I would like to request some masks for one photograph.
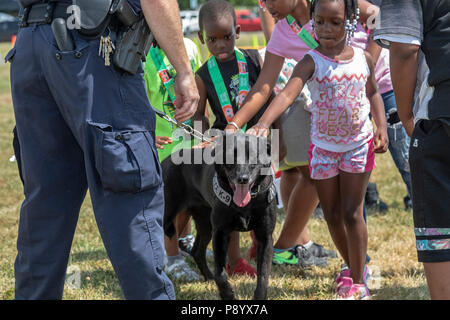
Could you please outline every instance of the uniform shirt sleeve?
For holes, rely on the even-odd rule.
[[[380,14],[377,20],[377,24],[373,36],[374,40],[383,47],[389,47],[389,42],[411,43],[420,45],[423,39],[423,21],[422,8],[420,0],[383,0],[380,9]]]

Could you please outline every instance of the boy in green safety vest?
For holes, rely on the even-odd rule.
[[[157,45],[153,45],[149,52],[144,65],[146,87],[150,102],[154,108],[163,112],[174,119],[175,109],[173,106],[176,99],[174,91],[174,80],[176,76],[176,71],[170,63],[165,54]],[[170,239],[165,236],[165,246],[167,258],[166,265],[166,273],[176,278],[182,278],[186,280],[200,280],[199,275],[189,267],[183,257],[184,251],[179,252],[178,240],[178,236],[185,236],[180,241],[180,245],[183,250],[189,252],[193,244],[194,238],[190,233],[190,219],[184,211],[178,214],[176,223],[177,235]],[[156,145],[160,162],[166,159],[174,152],[182,148],[191,148],[195,139],[183,139],[183,134],[178,134],[177,130],[182,130],[160,117],[156,117],[156,127],[155,131],[156,139]],[[201,59],[196,44],[189,39],[184,38],[184,44],[194,73],[200,67]],[[192,119],[185,122],[187,124],[192,125]]]

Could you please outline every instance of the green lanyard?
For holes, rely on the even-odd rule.
[[[175,103],[176,98],[175,95],[174,80],[171,76],[162,56],[159,48],[155,47],[152,46],[150,49],[150,53],[153,61],[156,67],[161,80],[169,95],[170,100],[171,100],[175,106]]]
[[[164,105],[168,110],[171,117],[175,116],[175,111],[176,100],[174,84],[174,79],[170,75],[169,71],[165,63],[164,64],[164,59],[161,53],[159,48],[151,46],[150,50],[150,54],[154,63],[156,67],[161,80],[168,93],[170,99],[172,103],[168,102],[164,103]],[[190,125],[194,124],[192,118],[182,123]]]
[[[300,27],[296,20],[290,15],[289,14],[286,18],[287,21],[294,33],[296,33],[301,40],[309,47],[312,49],[318,48],[318,44],[315,40],[305,29]]]
[[[223,79],[221,74],[216,60],[213,55],[207,62],[208,70],[210,75],[221,106],[223,112],[227,121],[227,122],[231,122],[234,115],[234,113],[230,99]],[[235,48],[235,51],[238,65],[239,73],[239,84],[238,107],[239,109],[241,107],[249,91],[249,77],[246,60],[243,53],[239,49]],[[246,128],[246,124],[241,130],[245,132]]]

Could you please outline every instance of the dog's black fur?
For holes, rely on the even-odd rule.
[[[213,164],[174,164],[170,157],[163,161],[162,165],[163,171],[165,203],[164,229],[167,236],[172,237],[175,232],[173,221],[177,214],[184,209],[195,221],[197,233],[196,239],[191,254],[202,274],[206,280],[215,279],[222,299],[235,299],[233,290],[227,279],[225,267],[230,235],[232,231],[254,231],[257,242],[257,286],[253,297],[258,300],[266,299],[268,282],[270,272],[273,248],[273,241],[272,234],[275,226],[276,212],[276,202],[273,189],[269,188],[273,182],[271,175],[261,175],[261,169],[270,167],[270,159],[262,159],[259,151],[256,161],[249,160],[249,154],[256,151],[258,143],[268,149],[266,154],[270,155],[270,145],[266,138],[257,138],[241,133],[236,134],[226,134],[216,139],[213,154],[215,159],[223,159],[222,164],[220,160]],[[233,197],[229,206],[218,199],[213,190],[213,178],[216,172],[219,185]],[[206,248],[212,237],[215,266],[214,277],[206,264]],[[208,149],[182,150],[176,155],[193,161],[195,152],[208,152]],[[245,147],[245,161],[237,162],[237,149]],[[247,186],[251,189],[252,197],[248,204],[242,200]],[[241,192],[241,196],[234,194],[234,190]],[[227,163],[226,159],[233,159],[232,164]],[[234,203],[237,198],[238,205]]]

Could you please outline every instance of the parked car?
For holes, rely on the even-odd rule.
[[[0,12],[2,12],[10,14],[17,16],[19,12],[20,8],[19,4],[17,0],[0,0]]]
[[[0,42],[11,41],[12,36],[17,34],[19,27],[19,20],[18,18],[2,12],[0,12]]]
[[[182,20],[183,29],[183,33],[184,35],[188,35],[194,32],[195,32],[199,31],[198,12],[199,11],[189,11],[185,10],[187,11],[181,11],[180,13]]]
[[[249,10],[236,10],[237,20],[237,24],[241,26],[241,31],[260,31],[262,30],[260,22],[260,18],[258,17],[253,13]]]

